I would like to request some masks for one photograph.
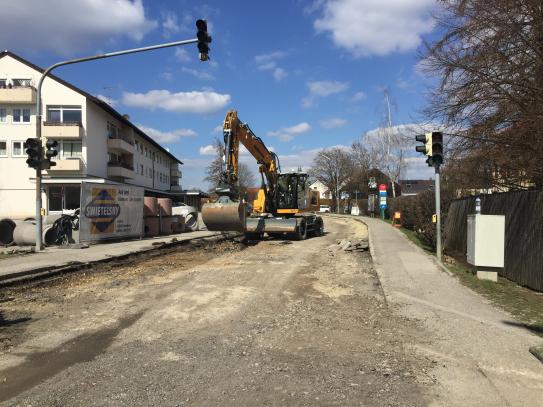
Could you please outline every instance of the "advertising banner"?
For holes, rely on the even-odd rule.
[[[80,234],[78,239],[82,242],[92,242],[131,237],[141,237],[143,233],[143,200],[144,192],[143,188],[123,185],[87,183],[83,182],[81,190]]]

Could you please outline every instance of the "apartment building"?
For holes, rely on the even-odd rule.
[[[130,184],[144,187],[147,195],[174,196],[181,192],[181,172],[179,166],[182,162],[131,122],[127,115],[122,115],[106,103],[53,75],[49,75],[42,85],[42,137],[57,140],[59,153],[55,166],[43,172],[42,200],[47,213],[67,212],[80,207],[81,182]],[[0,217],[21,218],[35,215],[35,170],[27,167],[24,140],[36,135],[36,87],[43,72],[40,68],[9,51],[2,51],[0,55]]]

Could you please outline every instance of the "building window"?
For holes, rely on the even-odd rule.
[[[80,141],[63,141],[62,144],[62,156],[65,158],[81,158],[82,156],[82,142]]]
[[[7,109],[5,108],[0,108],[0,123],[6,123],[7,121]]]
[[[113,139],[119,138],[119,131],[118,127],[108,122],[107,125],[107,130],[108,138]]]
[[[140,164],[140,174],[143,175],[144,175],[144,168],[143,164]]]
[[[14,87],[30,87],[32,83],[32,80],[30,79],[24,79],[18,78],[20,79],[12,79],[13,88]]]
[[[12,156],[15,157],[21,157],[26,156],[24,152],[24,142],[22,141],[13,141],[12,146]]]
[[[3,89],[7,87],[7,79],[0,79],[0,89]]]
[[[30,123],[30,109],[24,108],[25,109],[16,108],[18,109],[13,109],[13,122],[16,123]]]
[[[80,197],[81,191],[80,186],[49,186],[48,191],[48,208],[50,212],[59,212],[65,210],[74,210],[80,207]]]
[[[81,123],[82,119],[81,106],[47,106],[47,121],[54,123]]]
[[[0,141],[0,157],[7,157],[7,142],[5,141]]]

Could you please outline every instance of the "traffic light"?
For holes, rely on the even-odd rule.
[[[58,144],[59,143],[55,140],[47,140],[46,142],[45,163],[46,169],[56,165],[55,161],[51,161],[52,158],[57,156],[58,154],[57,148]]]
[[[418,146],[416,146],[416,152],[420,152],[429,157],[433,156],[432,155],[432,133],[427,133],[423,135],[417,135],[416,137],[416,141],[424,143],[424,145]]]
[[[41,164],[41,146],[39,140],[36,138],[28,138],[24,144],[24,147],[28,157],[26,161],[27,165],[31,168],[38,169]]]
[[[198,43],[199,57],[200,61],[206,61],[210,59],[208,54],[210,49],[209,44],[212,40],[211,36],[207,33],[207,21],[199,18],[196,22]]]
[[[423,145],[416,146],[416,151],[424,154],[428,157],[426,161],[429,166],[440,165],[443,163],[443,134],[440,132],[431,132],[423,135],[418,135],[415,137],[417,142],[421,142],[425,144]]]
[[[432,135],[432,160],[433,164],[441,165],[443,162],[443,134],[440,132],[433,132]]]

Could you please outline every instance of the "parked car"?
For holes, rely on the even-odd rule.
[[[198,230],[198,211],[195,207],[187,205],[184,203],[176,203],[172,208],[172,215],[182,215],[185,220],[185,229],[188,231],[194,231]]]
[[[319,212],[326,213],[330,213],[330,206],[328,205],[320,205],[320,207]]]

